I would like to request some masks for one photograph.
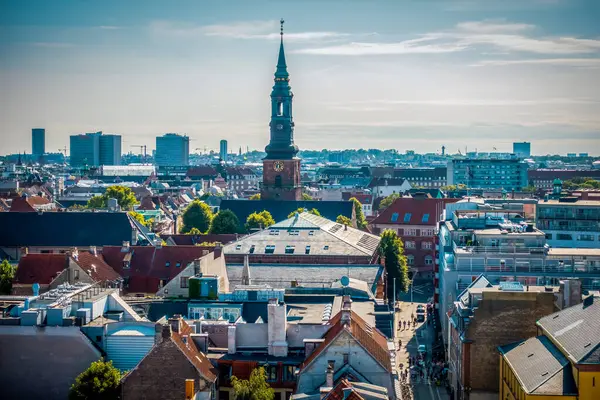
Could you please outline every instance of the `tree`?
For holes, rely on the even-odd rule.
[[[122,375],[120,371],[112,365],[112,361],[106,362],[103,360],[93,362],[88,369],[80,374],[76,379],[76,381],[71,387],[69,394],[69,400],[112,400],[118,398],[119,394],[119,386]]]
[[[130,188],[124,186],[117,185],[108,187],[104,195],[92,197],[88,202],[87,207],[92,208],[99,209],[108,207],[108,199],[115,198],[122,210],[132,210],[134,205],[138,203],[134,193]]]
[[[362,229],[367,227],[367,222],[365,218],[363,210],[362,205],[355,197],[353,197],[348,200],[353,202],[354,204],[354,211],[355,211],[357,227]]]
[[[209,229],[213,216],[211,208],[205,203],[198,200],[195,200],[187,206],[182,215],[183,227],[182,225],[181,233],[187,233],[193,228],[197,229],[201,232],[205,232]]]
[[[379,205],[379,210],[382,211],[391,205],[396,199],[400,198],[400,195],[395,193],[392,194],[386,197],[382,200],[381,201]]]
[[[305,193],[302,193],[302,200],[306,201],[310,201],[313,200],[313,197]]]
[[[272,216],[270,212],[265,210],[259,213],[255,212],[249,215],[246,222],[245,226],[248,231],[255,229],[264,229],[276,223]]]
[[[309,210],[306,208],[301,207],[296,210],[291,212],[288,216],[287,218],[289,218],[293,217],[296,213],[301,214],[299,213],[307,212],[314,215],[321,216],[320,212],[316,209],[314,208],[310,210]]]
[[[257,193],[249,197],[249,200],[260,200],[261,198],[261,194],[259,193]]]
[[[193,235],[200,235],[203,233],[200,230],[194,227],[188,232],[187,232],[188,234]]]
[[[388,299],[395,299],[394,288],[394,277],[396,293],[400,292],[407,292],[410,286],[410,282],[408,274],[408,267],[402,241],[397,235],[396,230],[385,230],[381,235],[381,240],[379,250],[380,256],[385,258],[385,266],[387,274],[387,287]]]
[[[523,192],[528,193],[535,193],[537,190],[535,186],[529,185],[524,188],[523,187]]]
[[[148,228],[151,228],[154,220],[152,219],[146,220],[142,214],[134,211],[130,211],[129,214],[131,216],[137,221],[144,226]]]
[[[0,294],[5,295],[11,295],[12,285],[15,273],[15,269],[7,260],[3,260],[0,264]]]
[[[266,381],[266,374],[263,367],[253,369],[249,380],[241,380],[234,376],[231,377],[231,382],[234,393],[234,399],[239,400],[274,400],[275,396],[274,390],[269,385]]]
[[[210,228],[210,233],[215,234],[232,234],[237,233],[240,229],[240,225],[239,220],[235,214],[230,210],[220,210],[212,220]]]
[[[347,217],[342,215],[338,215],[336,219],[336,223],[342,224],[345,225],[350,226],[352,223],[351,219]]]

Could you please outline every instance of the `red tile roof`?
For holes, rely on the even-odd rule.
[[[329,400],[364,400],[364,398],[357,393],[353,388],[349,394],[345,396],[344,389],[352,388],[352,384],[346,379],[341,379],[339,383],[326,395],[324,399]]]
[[[179,349],[189,360],[203,377],[212,382],[216,381],[216,373],[209,359],[200,351],[198,349],[190,336],[193,332],[191,328],[186,322],[182,321],[181,324],[181,332],[172,332],[171,339]],[[184,337],[186,338],[184,342]]]
[[[346,330],[355,338],[366,351],[388,371],[392,373],[392,366],[389,353],[387,339],[381,332],[367,323],[355,312],[351,310],[351,315],[350,324],[346,324],[341,321],[342,311],[341,311],[329,321],[331,327],[323,336],[324,341],[312,352],[300,366],[301,371],[306,367],[324,351],[326,347],[336,339],[342,331]]]
[[[119,279],[120,275],[110,266],[105,262],[101,255],[95,256],[88,252],[79,252],[76,262],[79,266],[91,276],[94,281],[113,281]]]
[[[50,204],[51,202],[46,198],[38,196],[24,196],[20,197],[16,197],[12,199],[10,211],[13,212],[35,212],[36,210],[34,206]]]
[[[68,266],[68,256],[65,254],[27,254],[20,259],[15,276],[15,282],[21,284],[32,284],[36,283],[43,284],[49,284],[61,272]]]
[[[151,246],[131,246],[128,252],[121,252],[121,246],[103,246],[102,255],[105,261],[109,265],[126,280],[127,284],[125,290],[129,292],[148,293],[156,293],[159,289],[160,280],[169,281],[177,276],[190,262],[201,257],[204,248],[199,246],[165,246],[158,248]],[[124,268],[124,259],[127,254],[131,256],[129,268]]]
[[[157,208],[156,204],[153,201],[151,196],[145,196],[141,201],[139,206],[136,210],[144,210],[148,211],[152,210],[156,210]]]
[[[453,203],[459,200],[447,198],[440,199],[434,198],[416,198],[404,197],[397,199],[371,222],[371,224],[414,225],[421,225],[436,226],[447,203]],[[429,214],[428,220],[423,222],[423,215]],[[405,223],[405,216],[410,213],[410,218]],[[392,220],[394,217],[395,221]]]

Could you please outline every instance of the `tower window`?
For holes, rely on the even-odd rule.
[[[281,187],[282,185],[282,179],[281,175],[277,175],[275,178],[275,186],[277,187]]]
[[[278,102],[277,105],[277,116],[283,116],[283,104],[282,102]]]

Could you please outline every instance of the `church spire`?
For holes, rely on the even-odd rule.
[[[280,21],[280,34],[281,38],[278,58],[277,67],[275,74],[276,82],[278,78],[283,78],[285,79],[289,77],[286,62],[284,49],[283,38],[283,26],[285,22],[282,18]]]

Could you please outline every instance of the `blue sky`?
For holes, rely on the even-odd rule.
[[[219,139],[228,139],[232,148],[263,149],[268,140],[269,98],[278,50],[278,19],[284,17],[287,59],[294,95],[295,139],[304,149],[379,148],[414,149],[421,152],[438,151],[443,144],[452,153],[457,149],[510,151],[512,141],[531,140],[534,154],[577,152],[600,154],[600,1],[590,0],[480,0],[362,1],[355,0],[253,1],[0,1],[0,154],[31,150],[30,128],[46,127],[47,151],[56,151],[66,145],[71,134],[100,130],[124,135],[123,151],[140,151],[131,145],[147,144],[154,149],[154,136],[167,132],[187,133],[192,138],[191,149],[217,149]]]

